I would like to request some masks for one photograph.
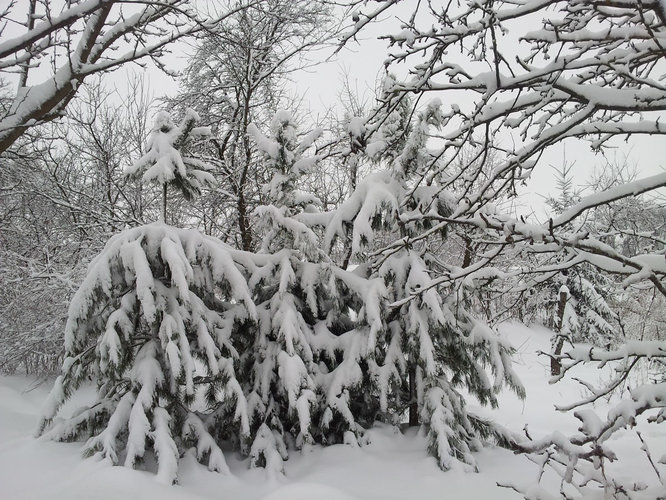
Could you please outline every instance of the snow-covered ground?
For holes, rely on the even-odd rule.
[[[499,448],[488,448],[477,454],[480,473],[466,473],[460,470],[440,472],[433,457],[427,455],[425,438],[414,432],[402,434],[387,426],[374,429],[367,433],[369,444],[360,448],[340,445],[291,453],[284,477],[268,477],[263,469],[248,469],[247,463],[229,451],[226,458],[233,475],[227,476],[209,471],[187,453],[181,460],[178,486],[169,487],[159,484],[152,473],[111,466],[105,462],[80,458],[81,443],[56,443],[32,438],[41,406],[50,387],[48,383],[35,387],[35,382],[23,377],[0,377],[0,499],[185,499],[345,500],[356,499],[487,499],[520,498],[514,491],[496,486],[498,482],[530,483],[537,467],[524,457]],[[548,360],[535,354],[539,350],[548,350],[549,331],[507,323],[500,328],[518,350],[516,369],[526,387],[528,396],[524,402],[507,392],[501,397],[501,408],[482,412],[519,434],[527,423],[532,437],[538,437],[557,429],[565,433],[575,432],[578,422],[573,416],[555,411],[552,405],[578,399],[583,393],[580,385],[570,380],[548,386]],[[657,480],[634,431],[623,431],[610,442],[619,457],[612,472],[637,481],[653,483]],[[666,429],[664,425],[642,425],[644,437],[656,460],[666,453]],[[92,387],[80,392],[69,404],[72,409],[92,398]],[[576,373],[592,380],[600,376],[591,366]],[[558,483],[554,476],[543,480],[557,491]],[[605,400],[594,409],[603,412],[607,404]]]

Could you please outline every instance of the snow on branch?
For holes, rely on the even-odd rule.
[[[571,207],[566,210],[552,221],[552,228],[558,228],[569,223],[584,212],[593,208],[610,203],[617,200],[628,197],[635,196],[666,186],[666,173],[661,173],[653,176],[617,186],[609,189],[586,197],[577,204]]]
[[[642,446],[659,482],[656,486],[624,481],[610,475],[605,463],[614,461],[618,458],[612,449],[612,438],[618,430],[634,427],[639,416],[646,414],[648,423],[661,424],[666,418],[666,384],[660,383],[638,385],[630,390],[630,397],[621,401],[610,408],[605,418],[600,417],[590,406],[601,397],[608,397],[619,385],[625,381],[641,360],[652,361],[665,358],[666,354],[663,342],[636,342],[630,342],[618,349],[609,351],[589,346],[577,346],[557,357],[566,362],[563,371],[555,380],[559,380],[573,368],[581,363],[599,362],[601,366],[614,362],[615,376],[601,387],[596,387],[588,382],[577,379],[591,395],[579,401],[558,407],[561,411],[577,410],[573,414],[580,422],[578,433],[571,436],[565,436],[557,431],[535,440],[529,436],[515,444],[516,451],[524,453],[540,467],[535,484],[499,484],[513,489],[530,499],[542,498],[548,491],[539,484],[545,468],[549,468],[562,478],[561,494],[567,498],[584,498],[602,491],[606,497],[614,498],[618,495],[626,495],[630,498],[657,498],[666,495],[666,485],[641,434],[636,431]]]
[[[248,7],[242,4],[224,11],[214,18],[203,20],[187,0],[161,0],[157,2],[102,0],[90,0],[65,4],[60,14],[54,15],[56,8],[50,1],[38,2],[49,12],[36,12],[34,16],[40,21],[26,25],[26,31],[0,43],[0,71],[22,73],[22,86],[17,89],[11,104],[0,118],[0,153],[6,150],[30,127],[61,116],[85,79],[91,75],[111,70],[123,64],[149,57],[163,68],[160,60],[165,46],[178,39],[212,27],[232,13]],[[52,51],[54,55],[54,69],[44,81],[33,83],[32,68],[41,67]]]
[[[482,229],[486,223],[478,214],[499,198],[516,195],[518,185],[530,177],[545,150],[571,137],[587,139],[595,150],[602,150],[613,137],[640,134],[663,135],[664,129],[653,113],[666,106],[666,95],[661,66],[655,63],[662,59],[666,26],[663,4],[656,0],[639,2],[584,2],[576,0],[515,1],[451,3],[436,11],[417,3],[409,17],[402,16],[400,33],[385,35],[392,48],[386,63],[389,73],[393,65],[413,67],[408,80],[392,83],[391,92],[405,94],[435,92],[442,97],[443,106],[437,137],[441,140],[440,161],[430,165],[431,171],[418,182],[424,183],[441,176],[443,191],[462,184],[464,193],[449,218],[422,235],[424,239],[451,223],[472,224]],[[526,240],[552,236],[551,242],[574,242],[584,238],[582,234],[558,235],[552,232],[597,205],[643,193],[663,186],[664,176],[660,175],[589,198],[560,216],[545,232],[540,228],[527,228],[518,221],[490,225],[513,236],[515,226]],[[466,144],[482,150],[485,157],[494,157],[494,166],[484,172],[476,154],[466,158],[460,152]],[[632,266],[643,278],[647,277],[659,288],[659,279],[652,271]],[[580,250],[617,259],[594,243]],[[469,104],[460,105],[453,90],[463,91],[473,101]],[[395,251],[406,242],[401,239],[392,246]],[[468,62],[462,64],[452,54],[458,54]],[[508,148],[498,142],[511,143]]]

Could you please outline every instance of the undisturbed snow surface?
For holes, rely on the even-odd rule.
[[[231,452],[226,453],[232,476],[210,472],[188,452],[180,461],[179,485],[170,487],[159,484],[151,472],[131,470],[90,459],[82,459],[80,453],[82,443],[56,443],[32,438],[40,410],[49,388],[49,383],[36,386],[34,381],[20,377],[1,377],[0,382],[0,500],[25,499],[221,499],[272,500],[439,499],[444,498],[487,499],[520,498],[514,491],[497,487],[495,483],[508,481],[525,484],[533,479],[536,467],[524,457],[499,448],[488,448],[477,455],[480,470],[478,474],[453,470],[445,473],[438,470],[435,459],[427,455],[425,438],[412,431],[402,435],[386,425],[368,431],[369,444],[359,448],[342,445],[291,452],[284,477],[268,477],[263,469],[247,469],[247,463]],[[521,432],[526,423],[533,438],[557,429],[568,433],[575,432],[578,423],[572,415],[555,412],[552,404],[572,401],[584,394],[579,385],[570,380],[548,386],[548,360],[535,354],[549,347],[549,333],[544,329],[507,324],[500,328],[517,349],[516,368],[527,390],[527,400],[523,402],[507,391],[501,398],[501,407],[497,410],[479,410],[515,432]],[[635,433],[623,432],[610,442],[620,459],[614,468],[615,472],[633,480],[656,481]],[[656,460],[666,452],[666,430],[663,425],[644,426],[644,435]],[[72,410],[92,399],[94,389],[88,388],[79,392],[67,406]],[[599,374],[588,366],[580,375],[599,378]],[[545,481],[557,492],[558,484],[556,478],[546,476]],[[596,408],[603,413],[606,401]]]

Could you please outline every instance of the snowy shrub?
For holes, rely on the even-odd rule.
[[[123,232],[113,237],[102,252],[91,264],[86,278],[70,304],[65,334],[65,358],[62,374],[56,381],[38,431],[58,441],[89,435],[85,453],[97,453],[113,462],[132,466],[145,455],[150,444],[158,457],[160,477],[169,483],[175,480],[179,446],[191,442],[196,444],[199,456],[208,455],[210,468],[225,469],[218,448],[199,418],[198,412],[214,405],[233,408],[235,418],[225,424],[237,427],[237,435],[247,436],[249,430],[244,398],[233,373],[233,360],[239,356],[232,343],[233,325],[256,318],[256,311],[241,269],[224,245],[193,230],[182,230],[159,224],[152,224]],[[53,420],[62,404],[88,377],[95,377],[98,385],[98,400],[89,408],[82,409],[68,420]]]

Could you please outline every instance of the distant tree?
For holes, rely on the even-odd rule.
[[[558,317],[548,325],[556,325],[560,339],[562,328],[566,329],[566,337],[569,342],[586,342],[602,347],[609,347],[625,340],[621,334],[619,315],[609,304],[611,297],[619,291],[616,282],[607,274],[595,269],[586,262],[559,272],[548,286],[553,296],[550,301],[546,300],[544,305],[551,305],[551,314]],[[574,163],[569,164],[565,161],[559,169],[555,168],[557,192],[557,196],[551,196],[547,201],[554,214],[561,214],[579,201],[581,197],[580,191],[575,189],[571,173]],[[594,210],[584,222],[585,227],[599,235]],[[577,255],[567,249],[556,257],[557,261],[567,261]],[[565,317],[559,317],[562,298],[562,286],[567,290],[564,309]]]
[[[278,108],[292,108],[297,98],[286,88],[293,71],[313,63],[307,58],[311,51],[322,48],[335,32],[335,24],[329,8],[325,2],[300,0],[267,0],[249,4],[247,8],[233,13],[225,22],[197,35],[193,53],[180,81],[182,90],[170,102],[195,109],[202,119],[202,123],[211,127],[213,138],[206,150],[210,163],[215,166],[218,188],[207,195],[194,207],[198,218],[202,219],[207,231],[245,250],[253,250],[262,236],[253,233],[252,211],[265,201],[261,194],[261,186],[271,178],[272,173],[263,169],[258,151],[248,136],[249,123],[268,123]]]

